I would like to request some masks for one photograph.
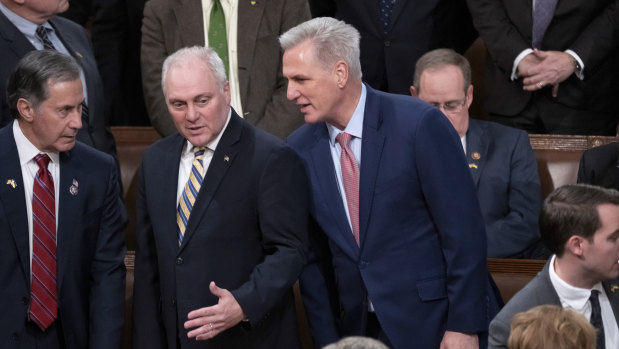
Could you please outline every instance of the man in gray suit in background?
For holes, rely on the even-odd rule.
[[[597,348],[619,348],[619,342],[619,263],[619,191],[581,184],[560,187],[551,193],[545,201],[540,218],[540,228],[542,239],[547,248],[554,254],[541,272],[526,286],[511,299],[490,324],[489,335],[489,348],[506,348],[509,335],[512,317],[517,313],[526,311],[538,305],[552,304],[573,310],[585,316],[597,329]]]

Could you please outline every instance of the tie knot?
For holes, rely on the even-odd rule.
[[[350,134],[344,132],[340,132],[336,137],[336,141],[340,144],[340,146],[344,148],[348,148],[352,137]]]
[[[38,154],[38,155],[34,157],[34,159],[41,170],[42,169],[47,169],[48,163],[49,165],[50,160],[49,156],[46,154]]]
[[[206,147],[200,147],[194,146],[192,149],[193,154],[194,152],[194,157],[199,158],[199,157],[203,157],[206,149]]]
[[[48,38],[48,34],[51,30],[51,29],[41,25],[36,28],[36,34],[39,38],[43,39],[47,39]]]
[[[595,302],[597,302],[599,298],[600,291],[598,290],[592,290],[591,293],[589,300]]]

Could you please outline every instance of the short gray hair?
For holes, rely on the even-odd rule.
[[[444,48],[430,51],[420,57],[416,63],[413,81],[413,85],[418,93],[420,90],[420,77],[425,70],[432,69],[439,69],[449,65],[457,66],[461,70],[463,78],[463,89],[466,94],[468,88],[471,83],[471,68],[467,59],[453,50]]]
[[[223,91],[225,85],[227,81],[225,68],[222,60],[212,48],[201,46],[194,46],[182,48],[166,58],[163,64],[162,71],[162,78],[161,82],[164,95],[166,95],[166,87],[167,73],[172,67],[181,66],[186,66],[194,63],[197,61],[202,61],[212,73],[215,78],[220,89]]]
[[[54,50],[34,50],[26,54],[17,64],[9,77],[7,85],[7,98],[10,114],[16,119],[20,117],[17,107],[17,103],[20,98],[28,100],[36,110],[44,100],[49,99],[49,93],[48,84],[53,84],[59,82],[65,82],[80,79],[80,67],[73,57],[69,56]]]
[[[387,346],[378,340],[372,338],[359,336],[351,336],[340,339],[338,342],[328,345],[322,349],[389,349]]]
[[[300,24],[281,35],[279,41],[284,51],[291,49],[305,41],[311,41],[315,49],[316,57],[324,68],[330,69],[337,61],[341,60],[347,63],[351,78],[361,80],[362,76],[360,60],[360,47],[359,49],[360,36],[359,32],[352,26],[342,21],[328,17],[318,17]]]

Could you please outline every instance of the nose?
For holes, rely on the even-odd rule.
[[[186,120],[192,122],[198,119],[199,112],[193,103],[190,103],[187,105]]]
[[[287,99],[290,100],[294,100],[298,98],[300,94],[298,91],[298,90],[293,82],[289,81],[288,83],[287,92]]]
[[[82,125],[82,110],[83,106],[81,103],[78,107],[74,108],[72,112],[71,111],[69,127],[73,129],[81,129]]]

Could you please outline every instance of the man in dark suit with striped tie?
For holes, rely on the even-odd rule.
[[[0,348],[121,348],[124,317],[125,268],[124,263],[125,247],[124,228],[126,220],[124,208],[120,199],[117,174],[113,157],[75,140],[82,123],[81,115],[83,98],[79,64],[72,58],[53,50],[35,51],[26,54],[18,63],[7,84],[7,96],[13,122],[0,129],[0,277]]]
[[[292,286],[306,262],[308,205],[307,182],[302,164],[295,152],[273,136],[249,124],[230,107],[230,91],[222,61],[211,48],[195,46],[179,50],[165,60],[162,71],[164,96],[177,132],[157,142],[146,151],[141,165],[137,210],[137,240],[134,294],[134,348],[296,348],[300,346],[296,326]]]

